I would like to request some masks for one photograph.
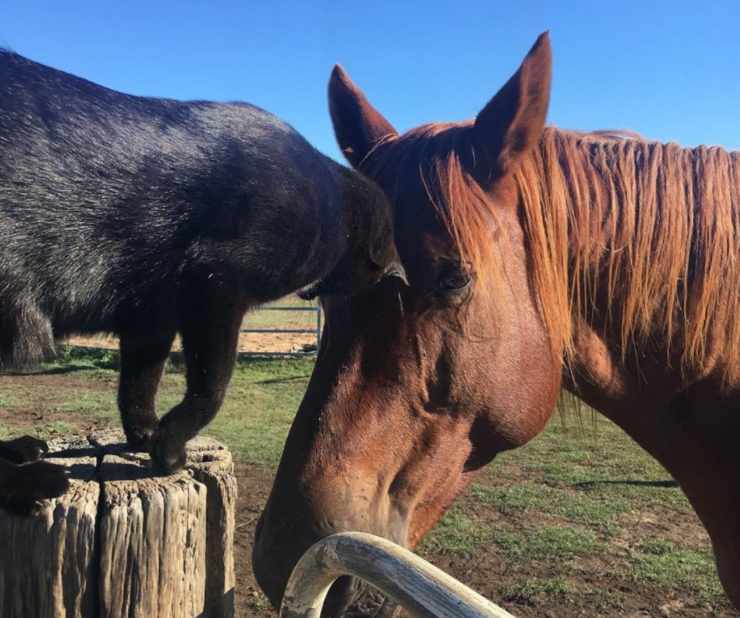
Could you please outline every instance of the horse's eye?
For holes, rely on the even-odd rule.
[[[438,282],[438,289],[443,292],[452,293],[461,292],[468,288],[472,279],[468,272],[463,270],[455,269],[443,273]]]

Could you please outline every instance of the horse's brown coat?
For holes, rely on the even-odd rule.
[[[543,127],[549,98],[551,54],[547,35],[542,35],[517,72],[472,122],[428,125],[399,136],[339,67],[330,83],[331,112],[339,143],[351,163],[378,182],[395,205],[396,239],[412,287],[404,289],[389,281],[360,298],[326,300],[326,331],[317,365],[289,436],[271,496],[263,514],[255,546],[255,570],[268,595],[277,604],[293,563],[313,540],[337,530],[367,530],[413,547],[438,519],[478,469],[503,450],[524,444],[546,426],[562,384],[620,425],[671,472],[680,483],[711,535],[723,585],[735,604],[740,606],[740,462],[736,444],[740,427],[740,155],[715,148],[684,149],[617,133],[582,134]],[[337,587],[329,612],[338,613],[354,594],[351,583]]]

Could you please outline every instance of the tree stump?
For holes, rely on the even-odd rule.
[[[234,616],[234,575],[233,546],[235,523],[236,484],[230,452],[216,440],[200,437],[188,443],[188,461],[184,471],[165,477],[152,476],[148,455],[126,452],[122,433],[111,432],[80,439],[51,442],[49,460],[71,468],[71,488],[63,497],[43,502],[37,512],[26,518],[0,510],[0,617],[5,618],[221,618]]]

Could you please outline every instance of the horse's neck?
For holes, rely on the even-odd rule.
[[[667,369],[666,350],[633,351],[625,356],[618,346],[619,334],[602,323],[594,323],[593,318],[587,319],[582,316],[573,316],[573,351],[567,361],[564,371],[565,386],[576,394],[587,393],[587,403],[596,407],[627,405],[643,396],[646,386],[652,388],[654,397],[660,396],[660,391],[665,391],[668,396],[680,387],[682,378],[679,372]],[[597,399],[600,406],[595,405]]]
[[[588,289],[597,291],[586,302],[572,304],[573,351],[564,371],[564,386],[623,428],[639,444],[653,455],[679,482],[711,536],[724,585],[736,604],[740,603],[740,538],[736,532],[740,509],[740,465],[737,454],[737,440],[740,435],[740,368],[738,323],[740,272],[740,235],[738,207],[740,190],[736,184],[727,189],[727,177],[735,178],[740,170],[737,156],[729,160],[722,152],[698,153],[700,165],[691,169],[690,198],[683,201],[660,195],[653,226],[644,223],[647,214],[642,202],[634,204],[632,222],[638,238],[644,238],[645,251],[634,250],[629,260],[620,259],[627,242],[594,243],[596,257],[616,255],[616,286],[610,287],[605,269],[596,269]],[[641,315],[638,310],[635,330],[624,329],[625,319],[650,289],[657,292]],[[620,234],[626,218],[618,210],[602,209],[607,214],[618,212],[608,229]],[[669,237],[679,248],[672,254],[654,248]],[[673,264],[691,264],[691,268],[677,273]],[[697,354],[685,353],[699,342]],[[571,279],[583,275],[583,271],[570,272]],[[675,314],[660,310],[674,305]],[[591,218],[602,233],[598,223],[606,218]],[[682,252],[681,244],[696,250]],[[620,191],[614,191],[610,199],[617,199]],[[642,278],[635,286],[632,277]]]

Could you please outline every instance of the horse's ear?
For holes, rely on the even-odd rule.
[[[544,128],[549,103],[552,61],[549,36],[546,31],[537,40],[516,72],[477,116],[472,131],[474,145],[478,161],[487,167],[485,175],[491,179],[511,172],[520,156],[537,143]]]
[[[398,135],[393,127],[369,102],[361,90],[355,85],[341,66],[336,65],[332,72],[329,84],[329,107],[336,137],[341,150],[352,166],[357,167],[374,146],[382,139],[390,135]]]

